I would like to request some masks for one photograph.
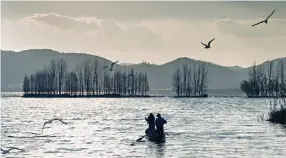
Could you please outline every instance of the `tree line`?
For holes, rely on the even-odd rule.
[[[286,95],[286,77],[284,72],[285,70],[285,63],[281,58],[278,63],[274,65],[273,61],[270,61],[268,65],[263,67],[264,66],[257,66],[255,62],[253,66],[250,70],[249,73],[249,79],[247,80],[242,81],[240,87],[243,92],[245,92],[248,97],[285,97]]]
[[[195,96],[201,96],[206,95],[207,82],[208,72],[204,63],[198,65],[193,65],[193,66],[185,64],[181,68],[177,68],[173,74],[172,79],[172,83],[174,93],[175,91],[176,96],[188,96],[186,97]]]
[[[39,95],[43,94],[50,95],[57,95],[84,96],[108,95],[113,94],[123,96],[145,96],[149,90],[148,75],[145,73],[134,71],[134,73],[124,71],[124,72],[119,71],[121,70],[111,71],[111,72],[107,69],[105,69],[99,64],[97,60],[86,60],[82,63],[76,66],[75,70],[69,71],[68,66],[64,59],[58,60],[51,60],[48,66],[45,65],[43,69],[39,70],[32,74],[28,76],[27,73],[24,77],[22,88],[25,94],[33,95]]]

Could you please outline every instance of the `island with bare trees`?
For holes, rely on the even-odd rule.
[[[246,80],[242,81],[240,87],[243,92],[247,95],[247,97],[253,98],[264,97],[275,97],[273,98],[282,97],[286,97],[286,92],[285,69],[285,63],[281,58],[278,62],[274,64],[271,60],[267,65],[268,66],[258,66],[254,63],[252,67],[249,72],[249,77],[248,81]]]
[[[175,97],[209,97],[206,93],[207,85],[207,80],[208,72],[204,63],[196,65],[190,65],[184,64],[181,68],[177,68],[173,74],[172,79],[173,91],[174,91],[176,95]]]
[[[30,75],[25,75],[23,82],[22,87],[24,93],[23,97],[151,97],[147,94],[149,89],[148,77],[146,73],[136,71],[130,72],[118,70],[111,71],[106,69],[95,60],[86,60],[82,63],[76,66],[75,70],[68,70],[68,66],[64,59],[58,60],[51,60],[48,66],[45,65],[43,69],[38,70],[34,73]]]

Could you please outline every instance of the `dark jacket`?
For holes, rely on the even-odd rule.
[[[155,122],[156,126],[159,127],[164,127],[162,126],[168,122],[164,119],[164,118],[158,117]]]

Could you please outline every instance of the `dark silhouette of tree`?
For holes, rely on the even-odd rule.
[[[83,73],[84,75],[83,71],[83,67],[82,66],[78,66],[77,64],[76,69],[76,71],[78,80],[80,95],[84,95],[84,76]]]
[[[28,77],[26,73],[23,81],[23,83],[22,88],[24,93],[27,94],[30,92],[30,82]]]
[[[200,70],[201,74],[200,80],[201,78],[200,85],[200,90],[201,94],[200,95],[205,93],[205,89],[207,88],[207,80],[208,70],[207,72],[205,64],[202,64],[201,67],[201,72]]]
[[[241,90],[247,94],[247,96],[249,96],[251,92],[250,86],[248,82],[249,81],[243,80],[245,81],[242,81],[240,86]]]
[[[182,77],[182,76],[180,68],[177,68],[174,73],[173,76],[173,84],[172,82],[173,86],[173,89],[178,97],[179,95],[180,97],[181,93]]]
[[[91,75],[92,74],[91,61],[89,60],[85,60],[84,63],[84,80],[86,95],[90,95],[91,89],[91,78],[92,80]]]
[[[62,90],[64,81],[65,79],[65,77],[67,69],[67,65],[63,58],[59,59],[61,60],[58,60],[57,64],[58,76],[58,87],[59,95],[61,95]]]
[[[269,65],[267,66],[267,70],[263,69],[265,68],[261,66],[257,67],[255,63],[254,64],[252,68],[249,72],[249,77],[248,81],[244,81],[241,83],[241,87],[242,91],[246,93],[248,97],[281,97],[285,96],[285,76],[284,72],[285,68],[283,61],[284,60],[280,60],[278,64],[276,64],[276,68],[274,71],[274,66],[273,62],[269,62]]]

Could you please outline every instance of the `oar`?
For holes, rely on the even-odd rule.
[[[143,136],[136,140],[138,142],[142,140],[146,135]]]

